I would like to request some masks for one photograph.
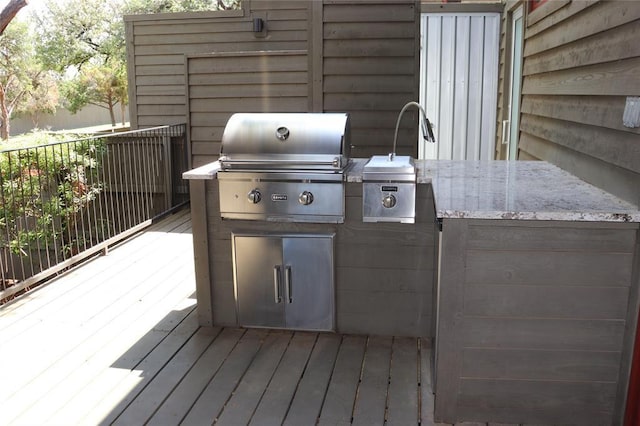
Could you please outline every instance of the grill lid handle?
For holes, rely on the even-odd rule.
[[[277,128],[276,133],[276,138],[282,141],[284,141],[289,137],[290,133],[289,129],[284,126],[282,126]]]

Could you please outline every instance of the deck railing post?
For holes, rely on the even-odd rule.
[[[172,164],[171,155],[171,145],[170,128],[165,128],[162,132],[161,141],[162,139],[163,153],[164,177],[164,188],[165,210],[171,209],[172,205],[172,198],[173,190],[171,168]]]

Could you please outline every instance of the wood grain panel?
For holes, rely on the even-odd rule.
[[[203,43],[191,45],[191,44],[150,45],[136,46],[136,55],[153,55],[200,54],[204,52],[220,51],[223,52],[246,51],[260,51],[303,50],[307,48],[307,44],[306,40],[292,41],[269,41],[268,43],[259,39],[254,39],[242,43],[234,42],[215,42]]]
[[[464,319],[464,323],[458,330],[463,347],[524,349],[533,350],[570,350],[593,351],[620,351],[622,347],[622,341],[625,325],[624,321],[610,320],[573,320],[554,319],[502,318],[485,318],[473,317]]]
[[[525,35],[527,37],[531,37],[556,25],[565,25],[569,22],[568,20],[581,11],[597,3],[602,0],[583,0],[579,1],[573,1],[564,7],[552,14],[547,16],[543,19],[533,24],[528,24]]]
[[[616,388],[615,384],[592,382],[533,381],[461,379],[460,414],[461,418],[492,418],[502,422],[518,423],[525,419],[527,423],[599,425],[612,424],[612,410]]]
[[[407,79],[406,76],[387,76],[381,81],[379,76],[357,75],[352,76],[325,76],[324,81],[324,88],[325,92],[336,93],[395,93],[399,92],[406,93],[412,93],[414,89],[413,79]]]
[[[330,75],[402,75],[413,76],[413,67],[415,59],[412,57],[395,57],[344,57],[336,58],[328,57],[324,59],[324,64],[323,68],[325,76]]]
[[[242,32],[246,32],[251,25],[250,21],[245,18],[228,18],[224,20],[218,19],[194,19],[193,22],[187,22],[188,25],[180,24],[176,24],[169,21],[162,25],[135,25],[135,36],[146,36],[169,35],[178,36],[186,34],[206,34]],[[269,31],[296,31],[306,30],[305,20],[287,20],[269,19]]]
[[[373,57],[377,56],[386,57],[405,57],[414,55],[414,39],[373,39],[350,40],[325,40],[324,47],[324,53],[325,57]]]
[[[237,112],[272,112],[276,111],[283,112],[298,112],[306,110],[307,102],[307,97],[290,97],[284,98],[255,96],[257,97],[233,98],[218,99],[216,102],[212,102],[208,99],[195,99],[190,102],[190,111],[199,113],[236,111]],[[159,110],[164,106],[158,106]]]
[[[523,79],[523,95],[545,94],[550,95],[584,95],[601,96],[609,95],[625,96],[631,93],[640,93],[640,57],[612,62],[582,67],[578,69],[565,70],[527,76]]]
[[[411,93],[401,94],[403,93],[396,93],[392,94],[388,93],[345,94],[341,93],[334,94],[330,93],[325,93],[325,110],[345,110],[349,111],[353,110],[366,111],[381,111],[379,110],[394,111],[399,110],[408,102],[412,99]],[[395,127],[395,122],[388,127],[392,133]],[[390,140],[391,146],[394,140]]]
[[[369,4],[363,3],[354,7],[353,3],[344,5],[327,3],[324,10],[324,21],[338,23],[347,22],[383,22],[396,21],[413,22],[415,14],[414,6],[415,2],[402,2],[398,1],[393,4]]]
[[[248,72],[237,72],[216,74],[203,70],[201,74],[195,72],[189,73],[189,85],[228,85],[255,84],[256,80],[270,84],[282,84],[286,83],[295,84],[306,84],[308,75],[305,69],[291,71],[263,72],[255,70]],[[184,86],[182,89],[184,94]]]
[[[633,255],[629,253],[555,252],[550,250],[538,252],[530,251],[507,251],[469,250],[465,271],[465,282],[470,284],[539,285],[545,286],[562,285],[628,287],[632,271],[632,263]],[[603,261],[611,267],[601,268]]]
[[[632,253],[635,247],[635,239],[633,233],[628,232],[638,225],[624,224],[615,224],[600,228],[596,225],[564,222],[560,225],[544,221],[529,223],[525,226],[517,223],[505,223],[493,221],[483,222],[476,222],[469,226],[468,249],[479,249],[513,251],[519,250],[530,251],[568,251],[617,252]]]
[[[621,1],[623,2],[600,2],[588,8],[573,16],[569,25],[558,25],[527,39],[524,51],[525,57],[569,43],[573,41],[582,39],[599,32],[606,31],[617,26],[622,25],[640,18],[640,9],[632,2]]]
[[[523,75],[535,74],[608,62],[640,56],[640,43],[636,42],[640,29],[640,19],[616,28],[589,37],[584,39],[563,45],[550,51],[527,57],[524,61]]]
[[[599,127],[582,125],[549,118],[542,118],[535,116],[523,114],[521,118],[521,131],[558,144],[617,166],[622,167],[637,173],[640,172],[640,144],[638,144],[638,136],[631,133],[609,130]]]
[[[306,83],[301,84],[272,84],[268,85],[260,84],[228,85],[218,85],[214,86],[210,85],[200,85],[190,89],[189,97],[192,102],[196,99],[214,99],[243,98],[247,97],[252,98],[261,97],[265,98],[274,97],[306,97],[308,89]]]
[[[255,42],[255,35],[249,30],[249,23],[246,24],[245,31],[232,33],[183,34],[180,38],[181,43],[197,46],[201,44],[210,45],[214,43],[250,43]],[[165,46],[175,43],[176,36],[172,34],[166,35],[160,35],[136,36],[135,41],[137,46],[141,48],[148,46]],[[304,41],[307,39],[307,33],[304,29],[303,31],[269,31],[269,43],[281,42]],[[203,52],[206,50],[199,50]]]
[[[464,288],[464,311],[466,315],[488,317],[531,318],[579,318],[612,319],[624,320],[627,315],[629,289],[625,287],[563,287],[512,285],[471,285]],[[573,303],[566,303],[569,299]]]
[[[620,352],[572,351],[526,350],[493,348],[464,348],[463,353],[463,376],[467,378],[490,379],[543,380],[617,382],[619,369]]]
[[[428,270],[432,269],[433,258],[422,259],[414,255],[415,251],[415,247],[400,246],[394,247],[394,250],[389,250],[387,247],[381,246],[372,247],[371,245],[347,244],[342,244],[336,248],[338,250],[336,262],[338,267],[361,267],[379,269],[395,268],[399,269],[422,270]]]
[[[323,34],[325,39],[345,39],[352,40],[372,38],[371,27],[371,23],[342,22],[338,23],[330,22],[323,25]],[[413,38],[415,33],[413,28],[401,22],[381,22],[375,24],[375,37],[382,39]]]
[[[625,97],[619,96],[599,96],[595,97],[575,96],[530,95],[524,98],[521,108],[522,113],[577,123],[633,133],[640,134],[640,128],[633,128],[625,127],[620,118],[624,115]]]

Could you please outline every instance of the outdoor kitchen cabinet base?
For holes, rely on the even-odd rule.
[[[334,297],[333,235],[298,234],[294,235],[280,235],[274,234],[252,235],[232,234],[234,277],[236,305],[239,325],[246,326],[326,331],[335,330]]]
[[[435,346],[435,420],[448,423],[467,421],[518,423],[593,425],[621,424],[624,408],[638,307],[638,223],[450,219],[444,218],[442,223],[439,283],[438,325]]]
[[[433,265],[434,261],[434,213],[431,187],[427,184],[417,185],[416,224],[382,223],[362,223],[362,183],[349,182],[345,183],[345,224],[293,223],[221,219],[219,209],[219,181],[215,179],[191,181],[191,205],[194,241],[199,324],[205,326],[238,326],[242,323],[237,317],[233,277],[232,234],[334,234],[335,265],[335,331],[342,333],[432,338]],[[273,273],[270,269],[266,275],[271,281]]]

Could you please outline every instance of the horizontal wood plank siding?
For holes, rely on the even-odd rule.
[[[326,1],[319,4],[308,1],[248,1],[245,10],[226,13],[212,12],[127,16],[130,75],[131,120],[133,128],[189,121],[193,167],[217,158],[221,134],[227,119],[233,112],[349,112],[352,119],[352,156],[359,157],[388,153],[391,149],[397,113],[407,101],[417,100],[419,85],[419,3],[411,0],[393,2],[369,1]],[[249,72],[258,65],[251,57],[229,56],[226,60],[220,57],[204,59],[202,55],[214,53],[293,51],[307,51],[307,56],[259,64],[263,72],[256,74]],[[398,153],[417,155],[417,114],[410,110],[402,123],[398,139]],[[267,37],[257,36],[251,32],[253,17],[265,19]],[[211,124],[207,123],[208,114],[212,115]],[[189,58],[185,69],[185,56]]]
[[[126,16],[129,65],[130,98],[132,107],[131,124],[134,128],[186,122],[189,118],[187,100],[195,92],[186,90],[187,82],[190,88],[202,83],[196,79],[187,81],[185,70],[185,55],[193,56],[215,52],[306,50],[308,46],[307,33],[308,1],[254,1],[243,9],[230,11]],[[225,65],[227,72],[218,71],[203,78],[219,78],[218,85],[229,85],[227,92],[214,89],[198,92],[201,99],[215,99],[219,95],[228,98],[236,97],[248,99],[247,93],[253,89],[238,87],[255,81],[250,74],[235,74],[237,64]],[[193,165],[197,166],[215,159],[219,150],[219,139],[214,131],[197,127],[189,130],[199,139],[192,141]],[[254,17],[265,19],[266,35],[252,33],[252,22]],[[300,97],[298,89],[273,92],[275,96]],[[293,77],[289,74],[278,77],[288,82],[293,81],[306,85],[308,78]],[[295,100],[288,108],[307,110],[306,92],[303,105]],[[216,109],[231,112],[239,105],[232,103]],[[196,102],[196,111],[212,112],[208,106],[198,106]],[[283,100],[276,107],[287,103]],[[300,67],[296,66],[293,72],[297,72]]]
[[[519,149],[519,159],[541,159],[555,164],[585,180],[637,205],[640,201],[640,129],[623,127],[622,120],[626,96],[637,96],[640,92],[640,45],[637,40],[640,29],[640,2],[571,1],[551,9],[532,20],[537,10],[529,15],[525,32],[525,39]]]
[[[445,220],[443,227],[443,257],[441,263],[439,334],[439,358],[436,405],[436,421],[487,421],[531,424],[618,424],[619,406],[626,391],[627,375],[620,360],[628,358],[631,347],[628,329],[633,327],[636,311],[635,269],[637,261],[637,224],[584,224],[565,222],[496,221],[484,220]]]
[[[220,53],[205,55],[187,56],[188,92],[188,106],[193,165],[197,166],[206,163],[210,157],[218,154],[225,125],[230,116],[237,112],[293,112],[308,111],[308,59],[306,50],[289,51]]]
[[[389,153],[392,147],[397,114],[405,103],[418,99],[419,78],[419,5],[412,1],[398,1],[386,4],[379,2],[343,2],[325,1],[323,9],[323,102],[325,111],[347,111],[352,115],[352,157],[366,157],[378,154],[383,155]],[[403,133],[398,136],[398,153],[417,156],[417,116],[411,109],[402,123]]]

